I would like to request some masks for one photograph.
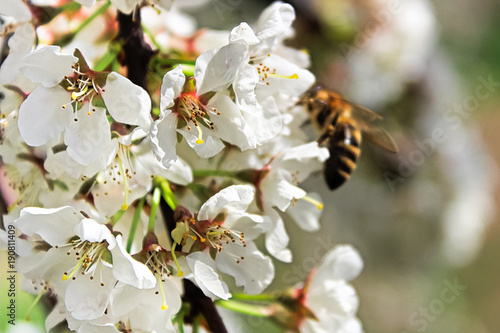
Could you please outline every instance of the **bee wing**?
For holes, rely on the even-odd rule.
[[[366,123],[364,124],[359,124],[360,128],[365,136],[371,141],[381,147],[390,152],[395,153],[400,152],[395,142],[386,130],[382,128]]]
[[[382,116],[369,109],[363,107],[354,103],[348,101],[344,101],[351,106],[351,112],[350,117],[355,121],[356,125],[363,133],[369,140],[388,151],[394,153],[398,153],[399,150],[395,142],[386,130],[377,126],[370,124],[371,121],[379,119],[382,119]]]
[[[370,122],[378,119],[382,119],[382,116],[381,116],[375,112],[369,109],[349,101],[345,100],[341,98],[336,98],[346,103],[351,106],[351,114],[350,116],[354,119],[359,120],[365,122]]]

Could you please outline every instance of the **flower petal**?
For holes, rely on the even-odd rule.
[[[319,220],[321,215],[322,210],[316,206],[304,200],[298,200],[294,205],[290,205],[286,211],[292,218],[301,229],[305,231],[311,232],[318,231],[320,228]],[[319,202],[321,202],[320,196],[314,193],[308,193],[307,196]]]
[[[142,2],[138,0],[113,0],[113,4],[119,11],[124,13],[125,14],[129,14]]]
[[[186,258],[188,263],[193,273],[195,279],[198,285],[206,295],[210,297],[213,295],[219,298],[226,300],[231,296],[227,291],[227,287],[223,281],[219,277],[219,276],[215,270],[215,264],[207,252],[198,252],[190,254]]]
[[[337,246],[326,254],[316,272],[313,280],[318,281],[328,279],[340,279],[350,281],[358,276],[363,268],[363,261],[357,250],[356,250],[350,245],[341,245]]]
[[[177,131],[182,134],[189,146],[195,150],[199,157],[205,158],[209,158],[214,156],[220,152],[224,147],[224,145],[221,140],[216,137],[212,136],[209,129],[204,128],[202,135],[202,139],[204,142],[199,144],[197,143],[198,139],[198,136],[194,134],[195,129],[188,130],[186,129],[181,129]]]
[[[154,288],[156,284],[156,280],[153,274],[148,267],[134,259],[126,250],[123,245],[122,235],[117,235],[116,240],[117,246],[111,249],[113,261],[113,275],[117,280],[135,287],[139,289],[149,289]]]
[[[162,163],[164,167],[169,168],[177,159],[176,149],[177,139],[177,134],[176,130],[177,126],[177,116],[169,110],[164,111],[158,120],[154,122],[150,132],[151,142],[154,155],[158,161]]]
[[[22,210],[18,219],[14,221],[14,225],[23,233],[29,236],[36,234],[40,235],[46,242],[53,246],[64,244],[74,235],[74,227],[78,224],[82,217],[74,208],[67,206],[63,207],[50,209],[31,207],[25,208]]]
[[[177,67],[171,70],[164,75],[161,88],[160,111],[162,112],[174,105],[174,99],[178,97],[182,90],[183,86],[185,82],[185,76],[182,71],[182,66],[178,65]]]
[[[197,93],[200,95],[210,91],[216,91],[229,85],[234,79],[240,66],[247,60],[247,48],[244,44],[234,43],[222,47],[222,48],[208,51],[199,56],[196,61],[194,75],[196,79]]]
[[[236,27],[232,29],[229,38],[230,43],[238,42],[247,44],[248,45],[253,45],[259,43],[259,40],[255,34],[253,30],[246,22],[242,22],[241,24]]]
[[[75,226],[74,233],[80,237],[80,239],[93,243],[99,243],[106,240],[109,245],[109,248],[113,248],[115,245],[115,239],[108,228],[104,225],[99,223],[92,219],[84,218]]]
[[[115,72],[110,72],[107,77],[105,86],[102,93],[102,97],[110,114],[116,121],[130,125],[136,125],[142,127],[149,127],[152,121],[150,114],[151,108],[151,101],[148,93],[142,88],[134,84],[130,80]]]
[[[113,285],[115,281],[111,274],[111,270],[108,268],[103,268],[103,270],[99,275],[101,280],[105,287],[101,286],[100,282],[92,280],[87,277],[83,277],[69,284],[66,290],[65,297],[65,303],[67,309],[75,319],[82,320],[91,320],[99,318],[104,315],[106,308],[109,303],[112,288],[108,286]]]
[[[72,67],[78,60],[78,58],[72,55],[67,55],[60,53],[60,46],[51,45],[49,46],[45,46],[23,57],[20,61],[21,63],[19,69],[25,76],[35,83],[40,83],[45,87],[52,87],[56,85],[64,79],[64,76],[70,76],[74,72]]]
[[[231,243],[224,245],[224,250],[217,255],[215,260],[218,270],[234,277],[237,286],[244,286],[244,292],[248,294],[259,294],[271,283],[274,277],[274,267],[271,259],[260,252],[252,241],[246,241],[246,247]],[[234,257],[241,258],[245,258],[237,262]]]
[[[255,191],[253,187],[249,185],[232,185],[222,190],[207,200],[200,209],[198,215],[198,220],[212,220],[224,209],[229,209],[238,212],[244,212],[253,200]]]
[[[70,102],[70,95],[62,87],[58,86],[51,88],[46,88],[42,86],[38,86],[27,98],[22,104],[19,111],[18,125],[21,136],[28,145],[37,147],[45,144],[52,140],[58,139],[59,135],[66,127],[72,118],[72,112],[62,107]]]
[[[276,211],[273,210],[268,212],[271,222],[270,226],[270,230],[266,234],[266,248],[269,252],[272,255],[279,260],[287,263],[292,261],[292,255],[291,251],[287,248],[289,241],[289,237],[286,232],[283,221],[279,215]]]
[[[245,150],[255,148],[257,144],[253,131],[242,116],[240,111],[236,104],[226,95],[218,94],[210,101],[209,106],[217,109],[221,113],[219,114],[211,110],[207,111],[214,126],[214,130],[212,130],[212,134],[227,142],[237,146],[242,150]]]
[[[67,152],[70,157],[81,165],[88,166],[103,155],[106,151],[111,143],[111,132],[109,123],[106,114],[105,109],[93,106],[87,103],[80,110],[76,112],[76,116],[77,121],[70,122],[66,129],[64,136],[64,141],[67,146]]]

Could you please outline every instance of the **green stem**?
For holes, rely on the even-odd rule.
[[[113,227],[124,214],[126,211],[121,209],[115,213],[111,218],[109,222]]]
[[[267,306],[257,305],[250,304],[238,301],[234,301],[230,299],[226,301],[222,300],[218,300],[214,303],[217,305],[235,312],[251,316],[262,317],[266,317],[270,314],[265,310]]]
[[[164,52],[164,50],[161,45],[157,42],[154,34],[143,24],[142,23],[142,28],[144,32],[149,38],[155,47],[159,50],[163,52]]]
[[[197,333],[199,332],[200,322],[200,315],[199,315],[195,317],[192,324],[192,331],[193,333]]]
[[[241,294],[233,294],[231,298],[231,300],[249,301],[266,302],[275,302],[276,300],[276,296],[271,294],[259,294],[255,295]]]
[[[33,310],[40,300],[44,292],[40,292],[30,306],[26,312],[25,321],[28,322],[31,320],[31,314]]]
[[[156,219],[157,212],[159,205],[161,196],[161,192],[159,187],[155,187],[153,193],[151,210],[149,218],[148,228],[148,232],[154,232],[155,223]]]
[[[107,1],[105,4],[100,7],[93,13],[83,21],[80,25],[73,33],[74,37],[75,36],[80,32],[96,18],[104,12],[110,7],[111,3],[111,1]]]
[[[122,44],[117,42],[113,42],[111,43],[110,43],[106,52],[95,64],[93,67],[94,67],[94,71],[102,71],[104,70],[117,59],[118,54],[119,54],[122,47]]]
[[[172,191],[170,187],[170,185],[167,179],[158,176],[156,179],[160,187],[163,198],[165,200],[172,210],[175,210],[178,204],[178,201],[175,195]]]
[[[170,65],[183,64],[195,66],[195,60],[178,59],[170,58],[167,59],[161,58],[157,60],[161,65]]]
[[[142,197],[139,202],[136,208],[133,218],[128,239],[127,238],[127,242],[126,249],[129,254],[131,250],[131,249],[135,236],[136,231],[139,223],[140,217],[143,207],[145,199],[145,197]]]
[[[230,178],[236,179],[239,179],[235,173],[231,171],[221,170],[193,170],[193,176],[196,177],[215,177],[213,176]]]

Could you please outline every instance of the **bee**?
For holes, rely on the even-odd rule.
[[[315,87],[304,94],[296,104],[304,105],[312,121],[322,132],[317,140],[320,145],[326,145],[330,153],[330,157],[325,161],[324,170],[324,177],[330,190],[336,189],[349,179],[355,168],[361,151],[360,149],[362,134],[377,145],[392,153],[398,153],[398,147],[392,138],[385,130],[369,123],[372,121],[383,117],[368,109],[347,101],[338,93],[318,87]]]

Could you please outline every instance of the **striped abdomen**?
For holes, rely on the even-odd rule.
[[[360,154],[361,132],[353,126],[350,122],[341,120],[337,122],[334,133],[328,140],[328,147],[330,154],[329,159],[325,162],[324,171],[324,176],[327,184],[332,191],[344,183],[350,176],[356,167],[356,163]]]

